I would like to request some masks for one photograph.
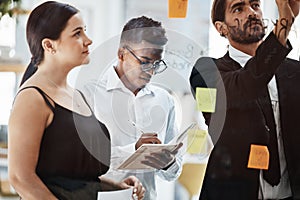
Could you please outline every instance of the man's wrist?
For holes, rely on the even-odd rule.
[[[175,156],[174,159],[171,161],[170,162],[166,167],[162,168],[162,170],[166,170],[165,171],[169,169],[176,161],[176,160]]]

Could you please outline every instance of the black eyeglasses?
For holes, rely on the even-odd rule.
[[[148,71],[153,70],[155,75],[156,74],[161,73],[167,69],[167,66],[164,60],[157,60],[152,63],[147,61],[142,61],[138,56],[134,54],[132,49],[128,46],[124,46],[135,58],[140,64],[143,71]]]

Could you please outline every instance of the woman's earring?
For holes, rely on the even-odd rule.
[[[56,52],[54,49],[50,52],[53,54],[57,53]]]

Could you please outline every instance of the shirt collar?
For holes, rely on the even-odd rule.
[[[229,50],[228,48],[229,54],[229,56],[237,62],[238,62],[243,68],[247,62],[251,57],[251,56],[247,54],[242,52],[235,48],[230,45],[229,46]]]
[[[106,89],[107,91],[115,89],[119,89],[125,87],[124,85],[119,78],[115,70],[115,67],[111,66],[113,67],[109,67],[108,69],[105,73],[102,80],[104,82],[106,82]]]
[[[110,90],[121,89],[125,91],[129,91],[128,88],[126,88],[122,81],[120,79],[115,69],[115,67],[110,67],[105,73],[103,76],[103,77],[102,81],[106,83],[106,90],[108,91]],[[149,84],[147,84],[144,88],[140,90],[136,96],[150,95],[150,94],[154,95],[153,87]]]

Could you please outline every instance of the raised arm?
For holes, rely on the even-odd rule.
[[[287,41],[288,36],[292,25],[299,13],[300,5],[300,0],[276,0],[276,2],[278,9],[279,14],[279,18],[277,22],[273,31],[274,33],[277,37],[281,44],[285,46]]]

